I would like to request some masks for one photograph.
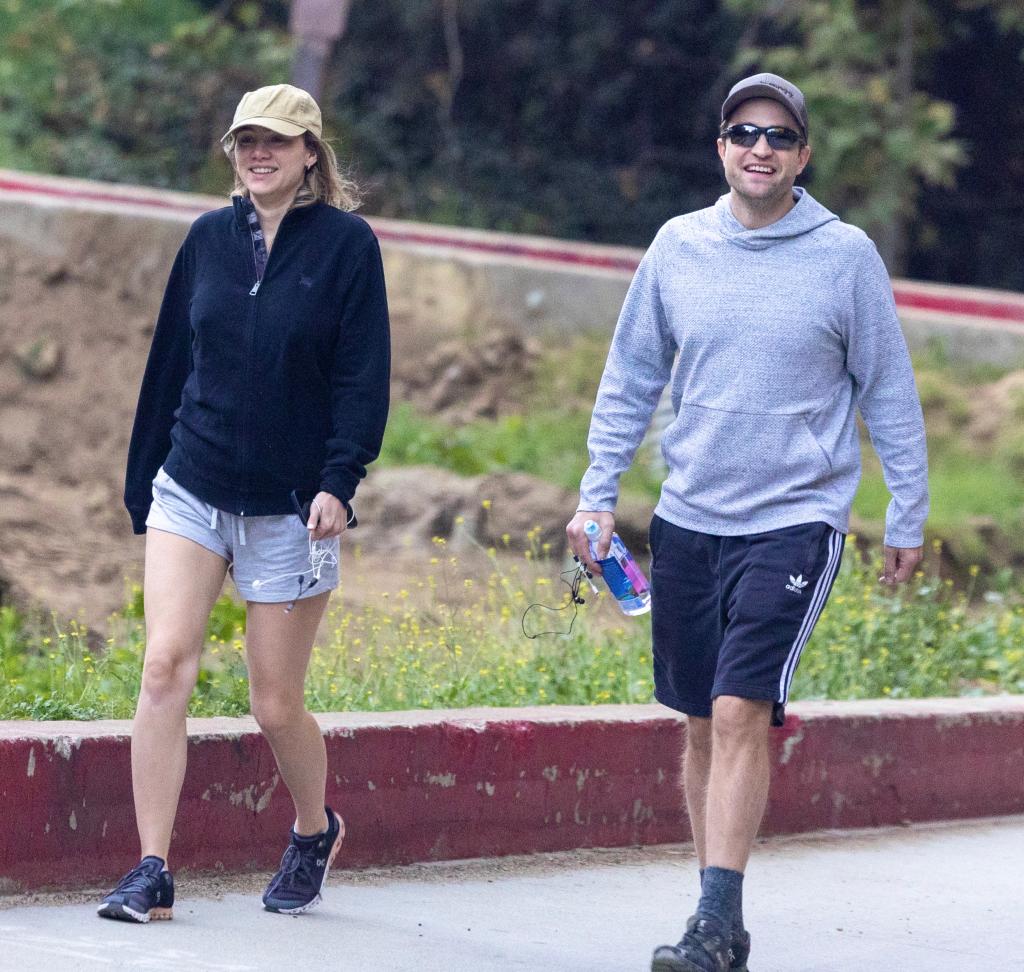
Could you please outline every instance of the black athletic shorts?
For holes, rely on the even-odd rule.
[[[650,530],[655,697],[664,705],[692,716],[711,717],[713,699],[723,695],[773,702],[772,725],[782,726],[791,682],[802,651],[827,600],[841,560],[845,536],[826,523],[816,522],[745,536],[715,536],[683,529],[655,515]]]

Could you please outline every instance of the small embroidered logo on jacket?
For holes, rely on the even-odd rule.
[[[786,589],[795,593],[800,594],[807,587],[809,582],[803,579],[802,574],[795,577],[791,575],[789,577],[789,582],[786,586]]]

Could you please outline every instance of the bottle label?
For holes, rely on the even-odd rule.
[[[638,598],[638,591],[616,557],[612,556],[598,562],[602,569],[604,579],[610,591],[617,600],[626,600]]]
[[[628,549],[615,534],[611,550],[614,558],[638,595],[646,593],[649,589],[648,580]]]

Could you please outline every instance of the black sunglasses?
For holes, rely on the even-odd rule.
[[[752,148],[763,134],[766,138],[769,146],[774,150],[789,150],[802,143],[803,139],[799,133],[787,127],[779,126],[762,127],[745,123],[729,126],[721,131],[721,137],[729,139],[732,143],[745,148]]]

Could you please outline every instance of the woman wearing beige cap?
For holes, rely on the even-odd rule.
[[[341,817],[325,805],[326,749],[317,723],[304,707],[304,681],[313,640],[338,574],[339,535],[356,523],[350,500],[380,446],[388,408],[389,354],[388,316],[379,248],[369,225],[347,211],[355,207],[354,187],[340,176],[333,150],[322,138],[320,109],[307,93],[286,84],[246,93],[222,142],[236,174],[232,205],[196,219],[175,260],[160,312],[139,399],[128,459],[125,500],[136,533],[146,533],[145,596],[147,643],[140,695],[132,733],[133,787],[142,858],[98,908],[101,916],[139,922],[171,917],[174,892],[167,857],[186,761],[185,711],[197,677],[207,619],[228,572],[247,603],[246,651],[252,712],[271,746],[295,807],[296,819],[282,863],[263,896],[266,909],[296,915],[314,906],[345,833]]]

